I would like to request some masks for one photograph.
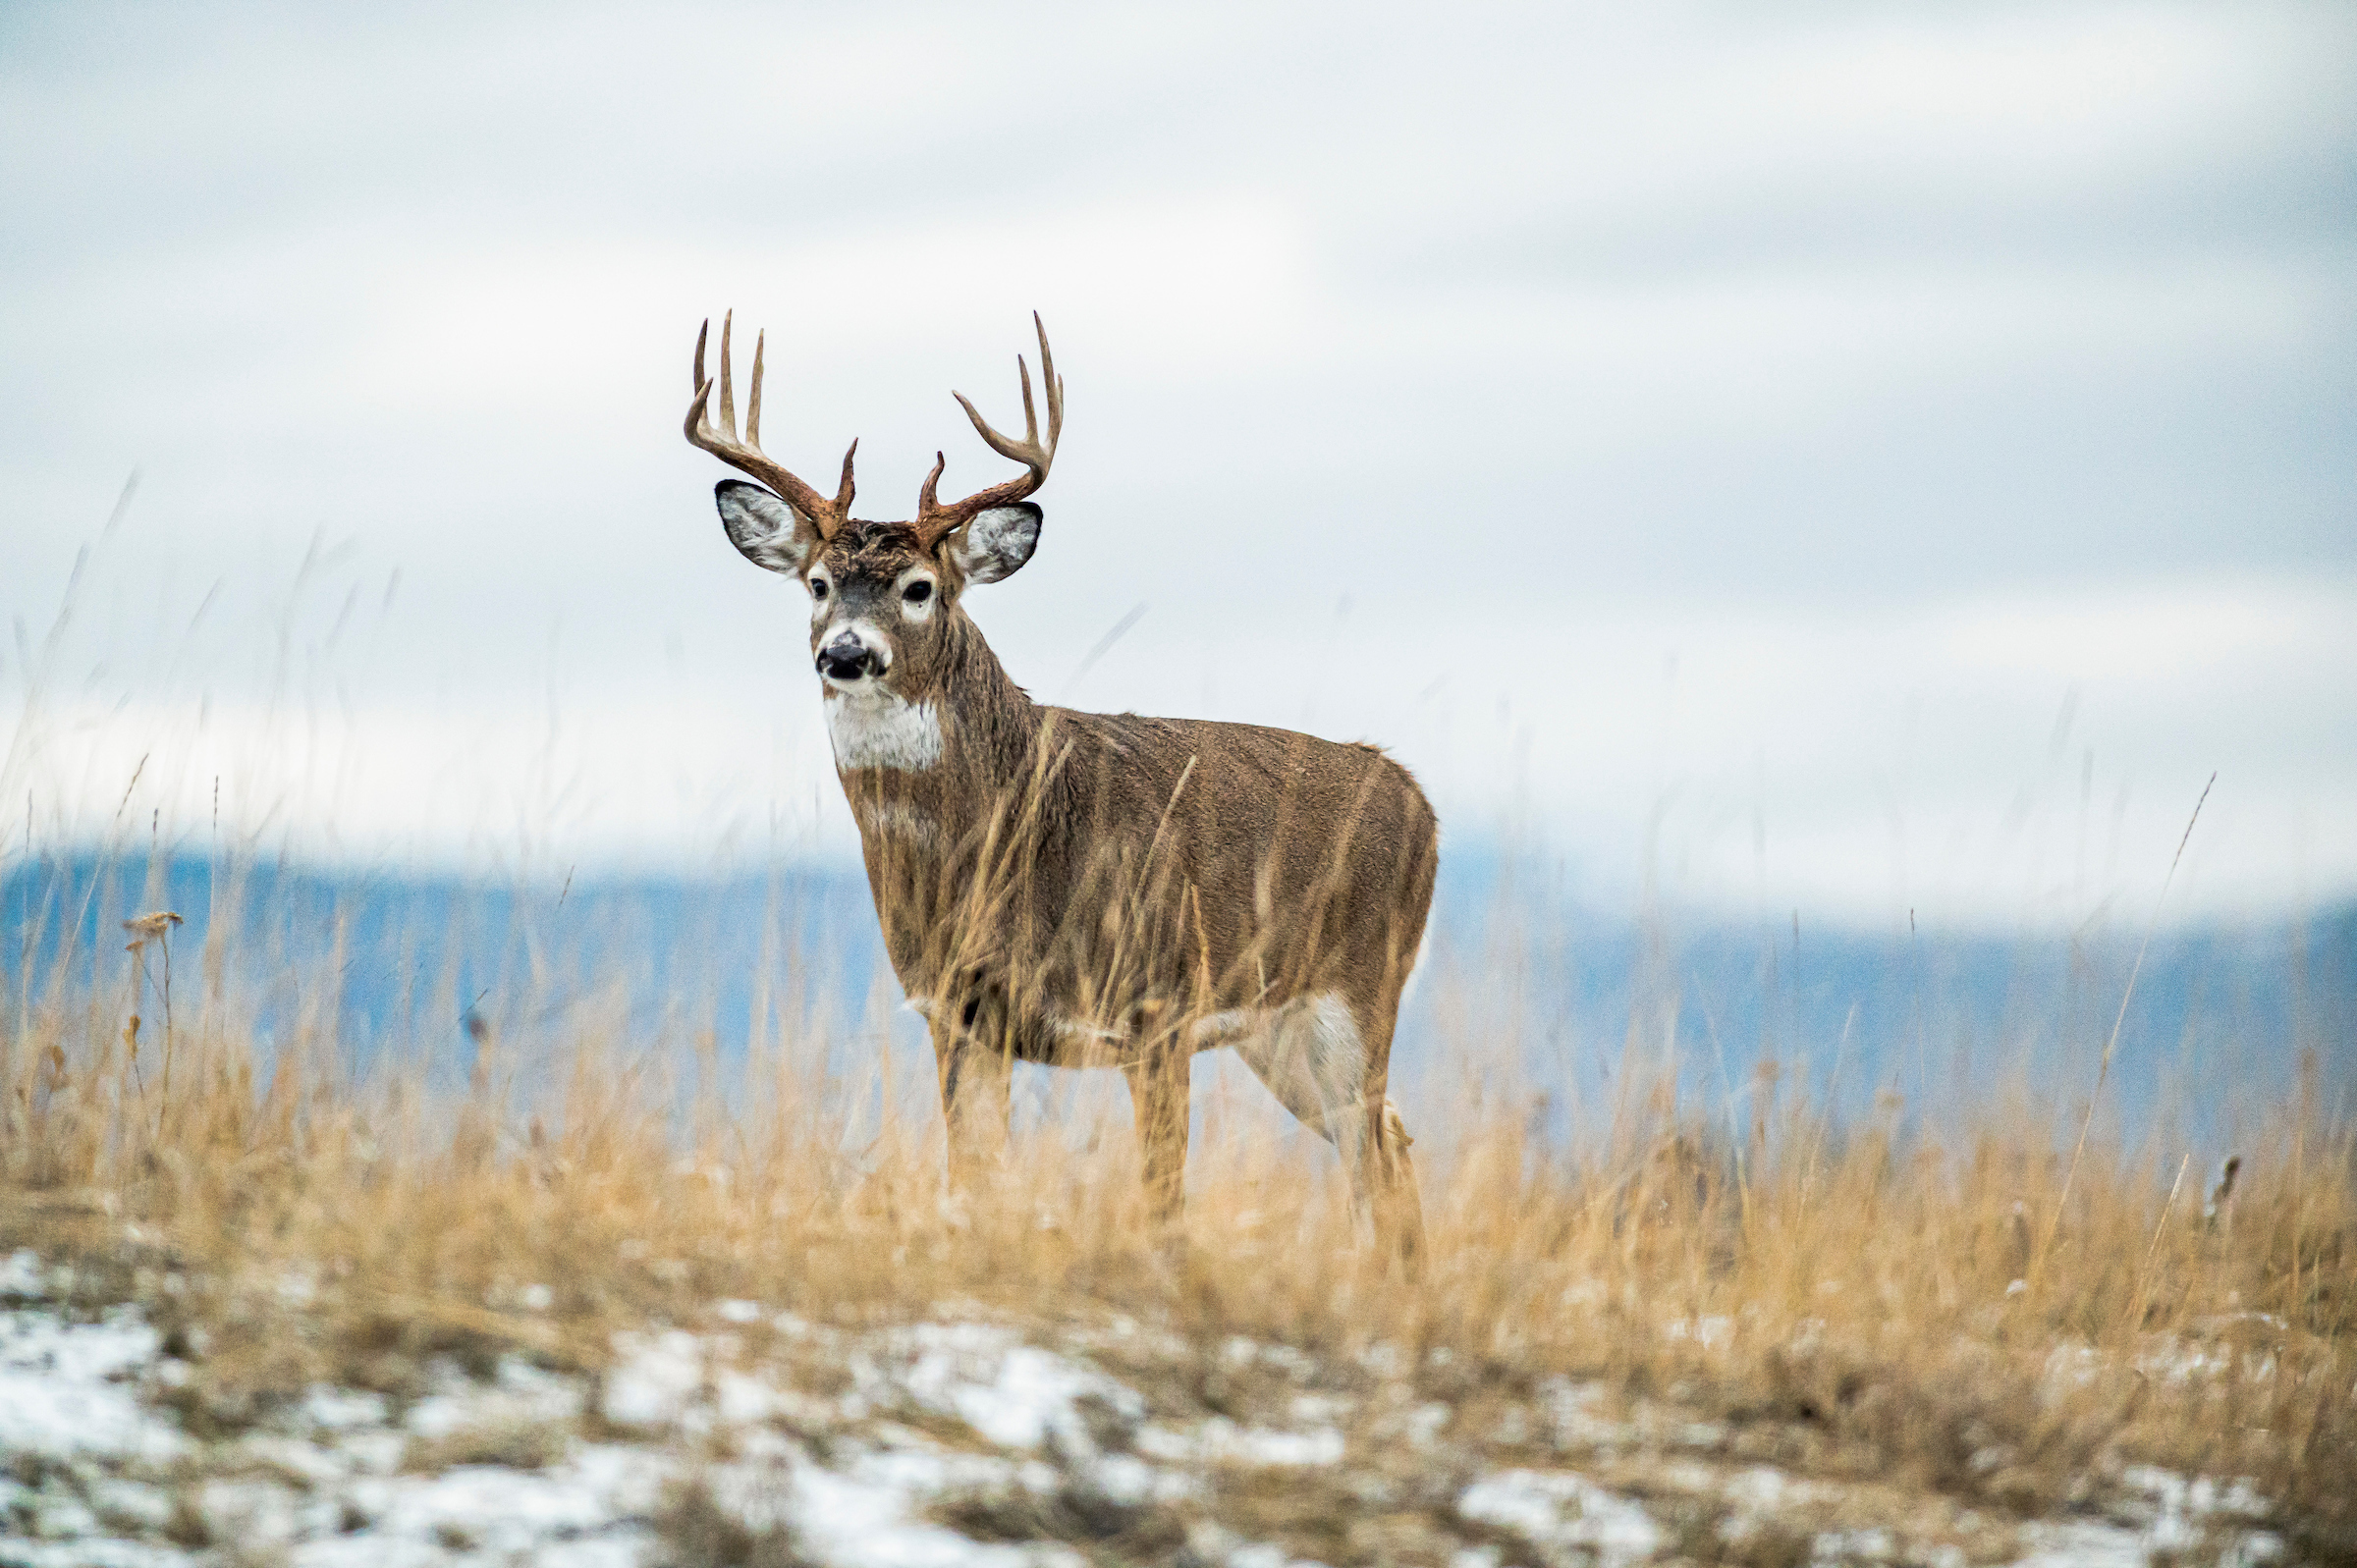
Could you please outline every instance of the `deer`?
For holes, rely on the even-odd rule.
[[[759,430],[766,331],[756,339],[742,436],[738,434],[731,364],[732,312],[724,315],[717,380],[705,374],[708,317],[697,335],[685,439],[751,479],[719,481],[714,501],[728,540],[752,565],[795,579],[809,596],[809,640],[835,767],[855,824],[888,959],[911,1007],[924,1017],[935,1057],[952,1195],[977,1190],[1007,1148],[1013,1062],[1119,1067],[1125,1075],[1139,1142],[1146,1214],[1167,1239],[1182,1222],[1191,1057],[1232,1047],[1288,1111],[1334,1147],[1347,1182],[1353,1235],[1412,1271],[1424,1240],[1408,1132],[1387,1083],[1403,990],[1420,953],[1438,864],[1438,818],[1408,770],[1378,748],[1246,724],[1080,712],[1034,703],[1003,667],[965,607],[969,590],[1008,579],[1033,557],[1044,521],[1037,503],[1063,434],[1065,387],[1034,312],[1048,427],[1042,440],[1027,362],[1016,356],[1026,434],[1014,441],[953,391],[982,442],[1024,471],[951,502],[938,497],[947,458],[938,452],[908,521],[853,518],[855,439],[844,456],[838,491],[828,498],[762,452]]]

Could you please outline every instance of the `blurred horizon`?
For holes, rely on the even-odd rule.
[[[2092,1103],[2122,1149],[2165,1149],[2211,1162],[2261,1132],[2266,1110],[2303,1095],[2337,1115],[2357,1086],[2344,1037],[2357,985],[2357,900],[2290,922],[2219,923],[2156,934],[2125,921],[2058,935],[1925,928],[1888,932],[1673,909],[1599,910],[1544,863],[1463,856],[1444,865],[1425,950],[1405,1000],[1391,1060],[1395,1089],[1412,1110],[1475,1088],[1520,1104],[1557,1139],[1597,1138],[1619,1110],[1669,1092],[1685,1120],[1740,1143],[1751,1116],[1781,1095],[1857,1129],[1900,1114],[1928,1133],[1955,1111],[2001,1106],[2064,1131]],[[34,1012],[108,997],[161,1028],[163,953],[122,953],[118,922],[160,906],[186,917],[173,936],[183,1025],[248,1035],[264,1070],[284,1045],[327,1046],[357,1083],[389,1063],[447,1090],[465,1085],[487,1049],[529,1090],[551,1053],[594,1035],[651,1061],[691,1055],[739,1072],[756,1043],[795,1042],[857,1093],[932,1093],[934,1062],[923,1020],[902,1004],[858,869],[781,864],[732,875],[579,875],[540,882],[387,868],[368,873],[126,847],[122,854],[53,854],[0,870],[0,905],[18,937],[0,956],[0,984]],[[1118,1074],[1018,1065],[1017,1102],[1036,1117],[1078,1097],[1126,1104]],[[1288,1119],[1231,1052],[1198,1054],[1193,1076],[1287,1137]]]
[[[1013,674],[1042,701],[1265,723],[1385,743],[1423,780],[1463,853],[1515,845],[1570,867],[1596,907],[1965,931],[2293,923],[2357,895],[2357,19],[2345,7],[2069,4],[1946,10],[1535,7],[1331,14],[1303,6],[631,8],[16,7],[0,15],[0,561],[1,865],[42,850],[229,838],[332,871],[721,874],[777,856],[841,869],[856,848],[827,754],[797,591],[728,550],[708,500],[724,469],[680,440],[696,323],[725,309],[772,334],[766,446],[807,475],[860,437],[861,514],[902,515],[937,448],[955,487],[1000,476],[947,393],[1008,419],[1034,308],[1052,334],[1071,407],[1036,562],[970,607]]]

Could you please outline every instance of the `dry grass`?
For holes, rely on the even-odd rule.
[[[957,1303],[1036,1320],[1146,1319],[1207,1345],[1238,1333],[1328,1354],[1383,1348],[1468,1424],[1561,1373],[1603,1379],[1633,1401],[1668,1400],[1727,1423],[1728,1453],[1812,1475],[1872,1481],[2004,1513],[2052,1509],[2132,1458],[2255,1480],[2319,1546],[2357,1541],[2347,1478],[2357,1473],[2357,1189],[2349,1135],[2310,1100],[2280,1108],[2266,1146],[2246,1148],[2231,1213],[2205,1222],[2198,1181],[2092,1147],[2063,1195],[2071,1128],[1989,1107],[1905,1137],[1895,1121],[1835,1127],[1804,1106],[1761,1115],[1746,1148],[1727,1148],[1667,1109],[1630,1115],[1598,1147],[1550,1148],[1512,1096],[1421,1109],[1437,1157],[1422,1169],[1431,1250],[1414,1286],[1357,1257],[1339,1192],[1302,1149],[1217,1127],[1197,1148],[1184,1249],[1174,1254],[1146,1224],[1125,1112],[1102,1128],[1027,1134],[988,1192],[945,1203],[939,1119],[917,1098],[889,1096],[867,1147],[846,1151],[844,1086],[823,1072],[824,1041],[767,1043],[739,1073],[660,1043],[633,1043],[577,1017],[532,1042],[499,1043],[465,1093],[433,1096],[420,1070],[348,1076],[323,1024],[260,1056],[228,1000],[184,985],[166,1093],[155,1025],[132,1039],[125,992],[109,975],[0,1013],[0,1241],[73,1262],[90,1299],[138,1298],[204,1360],[183,1396],[192,1422],[231,1427],[320,1378],[413,1395],[430,1355],[488,1361],[509,1349],[594,1370],[620,1327],[692,1317],[716,1297],[752,1297],[819,1320],[907,1319]],[[1352,1528],[1298,1486],[1232,1509],[1305,1543]],[[1251,1403],[1250,1374],[1202,1357],[1189,1397],[1213,1409]],[[1154,1532],[1154,1520],[1097,1519],[1079,1499],[1048,1524],[1076,1534]],[[709,1542],[715,1561],[793,1561],[785,1541]]]

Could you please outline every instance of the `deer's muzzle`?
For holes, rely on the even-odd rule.
[[[881,676],[885,664],[875,650],[853,632],[846,631],[833,639],[820,650],[816,658],[817,671],[824,676],[839,681],[854,681],[869,676]]]

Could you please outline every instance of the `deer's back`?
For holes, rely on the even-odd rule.
[[[1091,906],[1125,896],[1136,937],[1158,949],[1151,989],[1188,991],[1192,1007],[1252,1005],[1279,997],[1340,987],[1355,994],[1395,993],[1423,932],[1437,862],[1437,819],[1408,771],[1378,749],[1259,726],[1137,716],[1082,714],[1051,709],[1045,743],[1063,758],[1042,826],[1043,874],[1071,901]],[[1078,929],[1069,907],[1059,925]]]

